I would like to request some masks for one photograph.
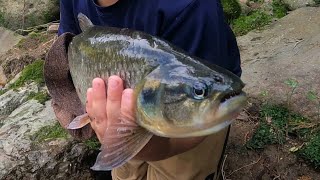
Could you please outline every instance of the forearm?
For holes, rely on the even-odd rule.
[[[146,146],[136,155],[134,159],[137,159],[147,161],[157,161],[162,160],[187,151],[193,148],[203,141],[205,137],[187,138],[166,138],[157,136],[153,136],[152,138]]]

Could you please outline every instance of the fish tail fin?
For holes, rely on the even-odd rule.
[[[142,149],[149,141],[152,138],[153,134],[149,132],[145,129],[140,126],[134,121],[124,119],[120,122],[109,127],[106,131],[102,144],[101,151],[98,155],[96,161],[94,165],[91,169],[97,171],[102,171],[111,170],[115,168],[124,164],[138,154]]]

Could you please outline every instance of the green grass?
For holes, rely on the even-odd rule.
[[[0,95],[4,94],[5,93],[9,90],[11,89],[15,90],[18,88],[23,86],[27,83],[31,82],[35,82],[40,85],[44,85],[43,69],[44,61],[42,60],[37,60],[30,64],[28,65],[22,70],[21,75],[13,84],[9,85],[8,89],[4,89],[0,90]],[[34,93],[36,92],[32,92],[28,95],[28,99],[34,99],[38,101],[39,103],[43,104],[48,100],[51,98],[47,92],[42,92]]]
[[[287,15],[287,13],[289,9],[287,5],[285,4],[280,0],[273,0],[272,4],[273,12],[273,16],[277,18],[281,18]]]
[[[49,140],[55,139],[64,138],[64,139],[68,137],[68,134],[65,129],[63,129],[59,123],[55,123],[57,124],[50,126],[46,126],[42,128],[33,135],[31,137],[32,140],[40,143]]]
[[[246,147],[250,149],[262,149],[271,144],[282,144],[286,142],[286,123],[289,118],[292,120],[289,122],[288,131],[290,136],[295,137],[302,139],[308,139],[310,135],[311,129],[306,127],[300,126],[302,125],[310,123],[310,120],[298,114],[296,114],[290,111],[285,107],[280,105],[274,105],[266,104],[261,107],[260,114],[260,123],[258,127],[254,133],[251,139],[247,142]]]
[[[226,18],[228,22],[230,22],[235,19],[239,17],[241,13],[241,7],[238,1],[236,0],[221,0],[221,2],[222,4],[225,17]]]
[[[99,149],[101,145],[99,141],[96,137],[94,137],[89,139],[85,141],[84,140],[84,144],[88,147],[89,147],[89,149],[95,150],[99,150]]]
[[[32,92],[29,94],[27,99],[29,100],[32,99],[36,100],[40,103],[43,104],[50,99],[50,97],[48,93],[44,91],[42,91],[37,93],[33,92]]]
[[[42,60],[37,60],[30,64],[28,65],[22,70],[21,75],[16,82],[15,82],[9,86],[9,89],[16,89],[26,84],[24,83],[35,82],[40,85],[44,85],[43,69],[44,61]]]
[[[46,42],[48,39],[48,37],[43,34],[45,33],[41,32],[30,32],[28,35],[28,37],[39,42],[40,43]]]
[[[0,96],[7,92],[7,90],[1,89],[0,92]]]
[[[272,18],[272,16],[265,13],[261,11],[256,11],[247,16],[241,16],[233,21],[231,22],[233,31],[238,36],[246,34],[250,31],[256,29],[260,29],[271,22]]]
[[[314,1],[316,5],[320,5],[320,0],[314,0]]]
[[[26,38],[21,38],[23,39],[20,39],[16,46],[19,48],[22,48],[25,42],[26,42]]]
[[[1,11],[0,12],[0,26],[5,27],[9,26],[8,25],[8,23],[5,17],[5,13]]]
[[[266,13],[262,10],[257,10],[252,12],[247,15],[239,15],[241,14],[241,6],[240,9],[240,14],[239,14],[238,9],[235,9],[236,5],[229,5],[232,1],[223,0],[222,3],[223,4],[226,18],[231,25],[232,28],[236,36],[239,36],[244,35],[253,30],[257,29],[261,29],[272,21],[273,18],[281,18],[288,14],[287,13],[289,9],[287,5],[282,2],[282,0],[274,0],[271,5],[272,5],[272,11],[273,9],[272,15],[270,15]],[[264,1],[260,0],[256,0],[253,2],[258,2],[260,3]]]
[[[317,169],[319,169],[320,167],[320,132],[317,132],[310,140],[310,141],[306,143],[306,145],[297,152],[299,156],[311,164]]]

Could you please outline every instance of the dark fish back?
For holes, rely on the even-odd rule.
[[[175,59],[175,57],[171,52],[167,52],[171,50],[167,47],[167,44],[143,33],[138,32],[125,29],[98,27],[94,27],[75,37],[69,47],[68,55],[71,74],[73,80],[82,103],[85,103],[86,89],[90,87],[92,79],[96,77],[100,77],[106,80],[110,75],[118,75],[123,79],[126,87],[134,88],[136,84],[142,80],[145,76],[161,64],[163,64],[167,61]]]

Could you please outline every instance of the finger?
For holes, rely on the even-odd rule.
[[[93,90],[92,88],[88,88],[87,93],[86,109],[86,111],[89,115],[89,117],[92,113],[92,102]]]
[[[133,93],[134,93],[132,89],[125,89],[122,94],[121,105],[121,113],[123,117],[129,120],[133,121],[135,120],[134,116],[135,116],[134,108],[135,110],[134,98]]]
[[[94,119],[93,121],[96,121],[97,124],[101,123],[101,121],[105,121],[107,120],[106,107],[107,103],[106,96],[106,92],[105,83],[103,79],[99,78],[95,78],[92,83],[93,88],[92,103],[92,115]]]
[[[109,122],[108,123],[112,121],[113,122],[119,118],[120,112],[121,103],[121,99],[123,88],[123,82],[121,78],[117,76],[111,76],[108,80],[107,100],[107,114]]]
[[[93,101],[92,103],[93,99],[93,88],[88,88],[87,93],[86,109],[86,111],[88,114],[91,120],[91,123],[90,123],[93,130],[95,131],[97,130],[96,126],[97,127],[95,122],[96,122],[93,118],[94,116],[92,107]]]

